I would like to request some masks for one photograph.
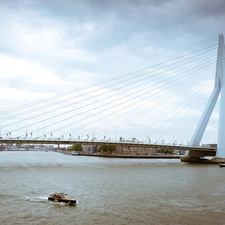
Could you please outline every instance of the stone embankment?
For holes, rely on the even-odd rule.
[[[106,157],[123,158],[157,158],[174,159],[178,159],[181,157],[178,155],[123,155],[115,154],[117,155],[111,154],[113,155],[108,154],[102,155],[104,154],[98,154],[92,153],[94,154],[86,153],[79,153],[79,155],[83,156],[87,156],[102,157]]]

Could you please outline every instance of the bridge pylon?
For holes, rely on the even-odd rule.
[[[203,152],[199,151],[199,152],[190,150],[185,152],[185,157],[181,158],[181,161],[194,162],[206,162],[206,160],[201,157],[210,156],[216,156],[210,161],[211,163],[219,161],[225,161],[225,139],[223,136],[225,133],[225,89],[224,85],[225,69],[225,53],[224,38],[223,34],[220,34],[219,37],[217,55],[217,61],[215,79],[214,88],[205,109],[189,144],[191,146],[199,146],[209,120],[220,93],[220,107],[219,116],[218,137],[218,141],[216,154],[213,152]]]

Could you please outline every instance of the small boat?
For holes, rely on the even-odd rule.
[[[222,163],[218,162],[220,168],[221,167],[225,167],[225,163]]]
[[[60,202],[66,203],[70,205],[76,205],[76,201],[75,199],[71,199],[67,197],[67,193],[66,195],[63,191],[62,193],[55,193],[51,194],[48,198],[49,201]]]
[[[78,152],[75,151],[71,153],[71,155],[76,156],[78,155]]]

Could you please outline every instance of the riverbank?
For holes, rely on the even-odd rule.
[[[117,158],[145,158],[143,159],[150,158],[154,158],[158,159],[156,158],[169,159],[178,159],[182,156],[178,155],[105,155],[95,154],[91,154],[79,153],[78,156],[89,156],[96,157]]]

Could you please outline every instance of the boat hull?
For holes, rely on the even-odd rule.
[[[225,167],[225,163],[218,163],[219,165],[219,167]]]
[[[58,198],[48,197],[48,199],[49,201],[60,202],[69,204],[74,205],[76,204],[76,200],[72,199],[62,199]]]

